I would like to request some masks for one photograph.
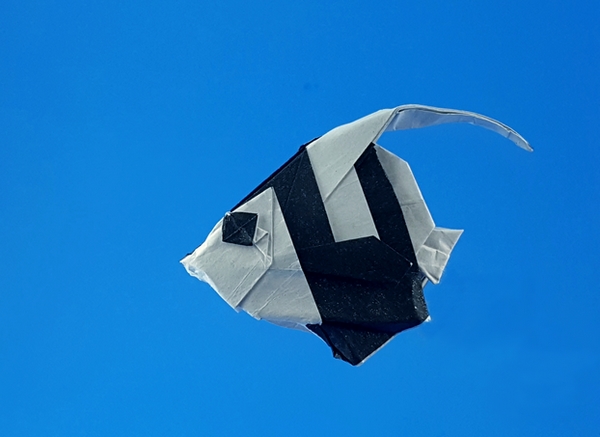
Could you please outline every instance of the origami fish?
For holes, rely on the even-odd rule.
[[[362,363],[398,333],[421,324],[429,316],[422,288],[429,282],[438,283],[462,231],[436,227],[408,164],[375,143],[384,132],[418,128],[446,123],[466,122],[487,128],[508,138],[525,150],[533,150],[517,132],[497,121],[476,113],[417,105],[405,105],[392,109],[381,110],[351,123],[336,128],[300,148],[296,154],[241,201],[217,223],[203,244],[181,261],[190,274],[209,284],[234,309],[282,326],[311,331],[323,339],[332,349],[334,356],[355,365]]]

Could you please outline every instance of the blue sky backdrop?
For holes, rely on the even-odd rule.
[[[599,202],[600,3],[596,1],[415,2],[361,1],[242,2],[3,0],[0,21],[0,436],[194,436],[203,435],[318,436],[322,435],[525,436],[597,436],[600,431],[600,297],[597,278],[600,257]],[[188,276],[178,260],[201,243],[221,216],[306,142],[337,126],[379,109],[413,102],[480,112],[514,127],[536,150],[530,155],[494,133],[464,124],[387,134],[381,144],[409,162],[438,225],[466,229],[440,285],[425,289],[432,322],[401,334],[359,369],[331,358],[329,348],[314,335],[283,329],[234,312],[207,285]]]

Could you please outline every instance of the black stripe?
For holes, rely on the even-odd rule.
[[[284,172],[289,165],[300,155],[304,152],[307,146],[318,139],[318,137],[299,147],[298,151],[283,164],[258,186],[251,192],[246,196],[230,210],[233,211],[250,200],[258,195],[268,188],[273,187],[273,181],[278,177],[280,173]]]
[[[245,203],[268,188],[273,188],[285,219],[287,227],[296,251],[305,248],[330,244],[334,242],[334,238],[320,193],[305,146],[302,146],[298,152],[279,169],[241,201],[234,209]]]
[[[399,254],[416,265],[416,257],[400,204],[396,196],[393,188],[377,156],[374,144],[371,144],[355,164],[355,168],[381,241],[393,248]]]

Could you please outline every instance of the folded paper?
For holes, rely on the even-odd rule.
[[[398,333],[420,324],[430,318],[422,291],[427,282],[438,283],[462,231],[436,227],[408,163],[375,143],[383,133],[455,122],[469,123],[489,129],[506,137],[525,150],[533,150],[519,134],[502,123],[476,113],[417,105],[406,105],[391,109],[381,110],[356,121],[336,128],[304,146],[281,167],[227,213],[211,232],[204,243],[181,261],[189,273],[211,285],[228,304],[253,316],[282,326],[311,331],[323,339],[332,349],[334,356],[355,365],[362,363]]]

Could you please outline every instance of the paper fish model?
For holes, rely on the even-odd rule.
[[[462,231],[436,227],[408,164],[375,143],[383,133],[449,123],[466,122],[489,129],[506,137],[525,150],[533,150],[519,134],[504,124],[476,113],[417,105],[405,105],[392,109],[384,109],[353,122],[336,128],[300,148],[296,154],[228,212],[216,225],[202,245],[181,261],[190,274],[206,282],[232,307],[281,326],[311,331],[323,339],[332,349],[334,356],[355,365],[361,364],[397,334],[422,323],[430,317],[422,290],[428,282],[438,283]]]

